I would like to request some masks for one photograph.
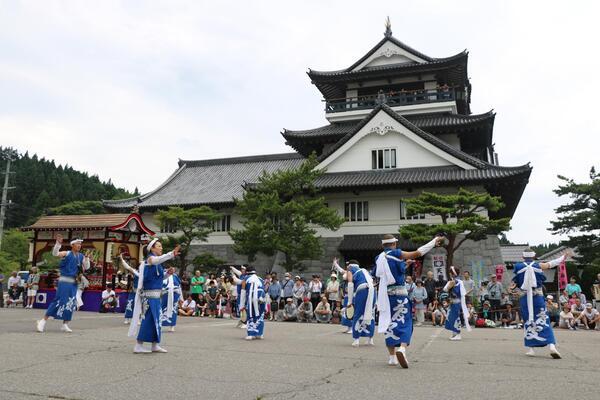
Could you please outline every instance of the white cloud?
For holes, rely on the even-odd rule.
[[[310,128],[324,123],[321,97],[304,73],[308,69],[336,69],[348,66],[382,37],[384,16],[390,15],[395,36],[431,56],[444,57],[468,48],[474,112],[496,109],[495,143],[503,165],[519,165],[530,161],[535,168],[508,235],[514,241],[535,243],[555,239],[546,231],[555,207],[563,201],[552,193],[558,173],[585,180],[590,166],[597,162],[600,130],[595,106],[599,85],[600,56],[596,52],[598,3],[592,2],[389,1],[366,4],[362,1],[316,1],[290,2],[275,1],[231,2],[166,1],[159,2],[91,1],[2,2],[0,16],[0,144],[32,152],[87,171],[131,189],[151,190],[175,169],[178,158],[191,159],[289,151],[279,133],[282,128]]]

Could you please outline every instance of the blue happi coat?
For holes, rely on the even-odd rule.
[[[145,310],[137,337],[137,341],[159,343],[161,340],[161,316],[162,312],[160,296],[156,298],[143,297],[142,301],[143,305],[143,310]],[[164,276],[163,264],[149,265],[146,259],[143,277],[143,291],[162,291]],[[150,256],[154,256],[152,253]]]
[[[392,289],[397,288],[401,289],[405,287],[406,262],[402,258],[402,250],[385,248],[384,250],[390,271],[394,278],[395,284],[388,288],[388,297],[390,304],[391,322],[387,330],[384,334],[387,347],[398,347],[402,343],[410,344],[413,330],[412,307],[412,303],[408,295],[389,294]],[[377,266],[375,266],[374,275],[376,271]]]
[[[368,322],[364,320],[366,308],[370,307],[374,314],[374,310],[376,297],[374,295],[371,304],[367,304],[368,295],[367,280],[363,270],[355,266],[349,266],[348,268],[352,275],[352,279],[354,286],[354,294],[353,299],[354,313],[352,321],[352,335],[355,340],[361,337],[373,337],[375,332],[375,321],[374,317]],[[359,288],[362,284],[363,288]]]
[[[261,278],[254,274],[250,274],[245,277],[245,296],[244,303],[247,315],[247,320],[246,324],[247,336],[254,337],[262,337],[264,333],[264,320],[266,297],[266,293],[264,289],[264,282]]]
[[[80,253],[75,253],[68,251],[66,256],[60,262],[60,276],[56,290],[56,296],[50,304],[46,312],[46,316],[65,321],[71,321],[73,313],[76,309],[77,305],[76,299],[77,287],[76,278],[82,266],[84,259],[84,255]]]
[[[133,315],[134,306],[136,291],[136,287],[137,289],[139,278],[137,277],[139,276],[134,274],[132,287],[128,293],[127,303],[126,304],[124,318],[127,319],[131,319]]]
[[[519,302],[524,324],[524,345],[527,347],[542,347],[551,344],[555,344],[555,338],[550,324],[550,320],[546,310],[545,300],[543,294],[534,292],[533,299],[533,319],[529,322],[529,313],[526,295],[521,296]],[[535,275],[537,292],[541,291],[544,282],[546,278],[540,266],[537,262],[531,261],[528,263],[520,262],[515,265],[513,280],[520,289],[523,284],[526,270],[528,265],[532,265]]]
[[[171,315],[168,315],[168,278],[163,281],[162,310],[162,326],[175,326],[177,322],[178,308],[178,302],[181,296],[181,285],[180,278],[175,274],[173,274],[174,293],[173,294],[173,309]]]
[[[448,317],[445,323],[445,329],[446,329],[458,334],[460,333],[461,324],[461,320],[460,318],[462,311],[460,300],[461,300],[460,287],[457,279],[455,277],[455,285],[450,291],[449,295],[451,304],[449,310]]]

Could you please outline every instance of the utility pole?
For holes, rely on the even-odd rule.
[[[10,168],[12,157],[11,155],[8,155],[7,160],[5,176],[4,183],[2,191],[2,196],[0,204],[0,249],[1,249],[3,234],[4,226],[4,222],[6,214],[6,208],[8,207],[9,203],[7,198],[8,194],[8,190],[15,188],[8,186],[9,182],[9,177],[11,173]]]

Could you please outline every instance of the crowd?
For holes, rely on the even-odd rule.
[[[275,272],[263,276],[268,297],[265,319],[288,322],[340,323],[342,306],[346,283],[334,272],[324,280],[321,275],[315,274],[309,279],[286,272],[281,280]],[[521,328],[523,323],[519,305],[519,291],[514,283],[506,285],[492,275],[477,287],[469,272],[464,272],[462,278],[466,291],[466,300],[470,315],[470,325],[479,327]],[[182,280],[187,296],[181,299],[179,305],[179,315],[221,318],[236,318],[238,290],[233,277],[226,273],[204,275],[197,269],[193,276]],[[424,276],[415,280],[408,274],[406,278],[406,286],[413,305],[413,314],[417,327],[426,324],[444,326],[451,305],[448,295],[443,289],[447,283],[441,275],[436,278],[431,270]],[[600,329],[600,313],[586,298],[576,278],[572,277],[570,282],[556,303],[553,295],[545,293],[549,316],[555,327],[570,329]],[[600,273],[594,285],[600,297]]]

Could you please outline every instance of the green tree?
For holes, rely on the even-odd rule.
[[[425,214],[440,217],[441,223],[432,225],[420,224],[413,224],[402,226],[399,231],[401,236],[416,243],[424,243],[429,241],[434,235],[442,233],[447,237],[447,243],[443,246],[447,252],[447,266],[452,265],[455,251],[467,240],[478,241],[486,239],[488,235],[497,235],[510,229],[510,218],[504,218],[492,219],[480,214],[485,211],[496,212],[505,206],[499,197],[494,197],[487,193],[479,193],[460,188],[456,194],[440,194],[428,192],[422,192],[419,196],[402,200],[406,203],[408,215]]]
[[[0,249],[0,272],[5,274],[10,272],[13,270],[22,270],[27,268],[29,255],[29,241],[30,235],[14,228],[4,233],[2,244],[2,249]]]
[[[322,252],[320,239],[316,234],[315,227],[319,226],[331,230],[337,230],[344,221],[333,209],[327,207],[315,184],[316,179],[325,172],[315,168],[318,164],[315,157],[311,156],[298,169],[277,171],[273,173],[263,173],[259,178],[257,184],[247,188],[242,199],[236,200],[236,211],[242,218],[243,229],[231,231],[231,236],[235,243],[234,248],[237,253],[247,255],[249,261],[253,261],[259,252],[272,257],[277,251],[285,255],[284,268],[288,270],[303,268],[301,261],[318,258]]]
[[[168,226],[180,233],[168,235],[170,242],[163,243],[166,249],[173,247],[175,243],[181,245],[180,257],[175,262],[179,269],[181,275],[185,272],[186,260],[192,241],[206,241],[213,228],[213,223],[221,219],[221,214],[215,212],[212,208],[205,206],[195,208],[187,209],[180,207],[170,207],[166,210],[159,210],[156,216],[162,231]]]
[[[221,258],[215,257],[212,253],[206,252],[195,257],[192,262],[195,267],[214,267],[225,264],[225,260],[219,259]]]
[[[562,205],[555,210],[557,214],[557,220],[551,221],[552,227],[548,229],[554,234],[569,235],[569,239],[565,243],[572,247],[577,247],[578,261],[583,264],[600,264],[600,174],[592,167],[589,174],[591,183],[577,183],[572,179],[559,175],[558,178],[563,182],[554,191],[559,197],[568,196],[570,200],[567,204]]]
[[[64,204],[60,206],[51,208],[47,210],[47,215],[83,215],[102,214],[106,213],[106,212],[101,201],[91,200],[87,200],[83,201],[77,200]]]

